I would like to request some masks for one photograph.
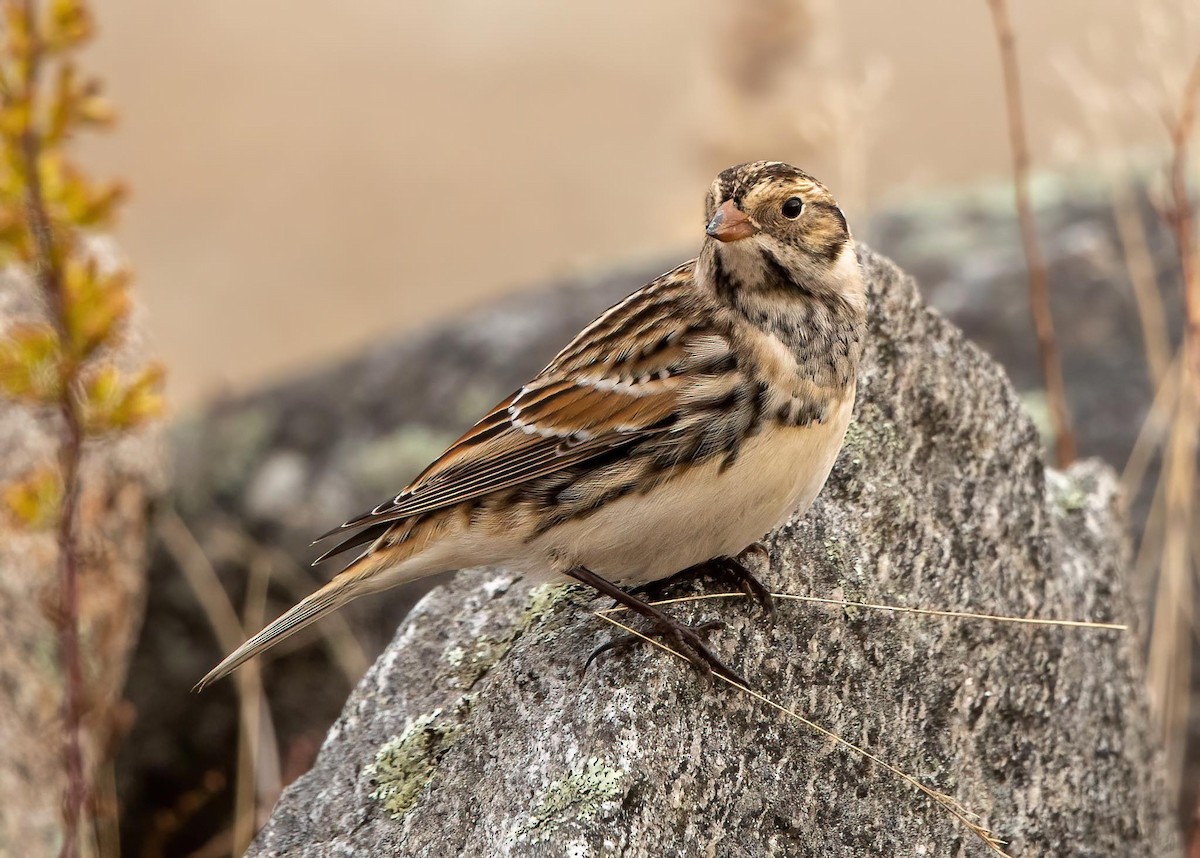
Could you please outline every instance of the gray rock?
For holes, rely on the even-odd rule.
[[[534,591],[502,570],[475,570],[434,591],[416,607],[350,698],[311,771],[287,790],[250,853],[255,856],[400,855],[985,855],[986,848],[944,809],[891,774],[729,687],[709,685],[687,666],[649,648],[608,656],[580,675],[587,653],[614,633],[590,611],[606,604],[575,588]],[[1179,849],[1149,732],[1133,633],[1026,626],[787,602],[773,622],[742,599],[679,606],[679,615],[728,624],[713,637],[716,650],[771,697],[957,799],[1005,840],[1012,855],[1172,855]],[[854,423],[829,484],[808,515],[773,533],[766,582],[778,592],[1008,615],[1128,621],[1134,616],[1122,577],[1126,555],[1112,474],[1100,464],[1083,462],[1064,474],[1044,472],[1038,436],[1001,369],[921,301],[912,282],[885,260],[863,252],[873,294],[872,334]],[[724,589],[691,581],[670,590],[679,595]]]

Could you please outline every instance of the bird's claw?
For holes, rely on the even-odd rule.
[[[729,557],[723,557],[712,560],[712,567],[719,573],[733,580],[746,594],[757,602],[768,616],[774,617],[775,613],[774,600],[770,592],[745,565],[737,559]]]
[[[599,646],[588,657],[583,668],[584,673],[594,660],[605,652],[621,649],[625,649],[644,641],[648,637],[664,638],[674,645],[678,652],[707,677],[717,673],[738,684],[749,687],[747,681],[723,663],[707,646],[700,633],[726,628],[725,623],[719,619],[692,626],[672,620],[642,633],[622,635]]]

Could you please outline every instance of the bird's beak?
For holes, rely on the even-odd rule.
[[[737,208],[732,200],[728,200],[720,206],[708,224],[706,230],[707,235],[723,242],[730,242],[740,240],[757,234],[759,230],[750,220],[746,214]]]

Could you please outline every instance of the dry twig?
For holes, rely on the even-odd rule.
[[[238,812],[229,838],[244,850],[257,827],[254,808],[256,794],[273,802],[280,790],[280,767],[275,730],[259,669],[256,665],[247,671],[241,671],[236,677],[239,706]],[[205,551],[186,524],[173,509],[160,514],[154,530],[183,573],[204,611],[222,648],[230,651],[245,639],[246,631]],[[270,565],[264,556],[257,562],[246,607],[247,623],[257,628],[265,603],[265,592]]]
[[[1181,783],[1190,702],[1191,640],[1194,624],[1193,607],[1196,558],[1192,548],[1196,519],[1197,434],[1200,429],[1200,285],[1194,249],[1194,215],[1187,180],[1191,136],[1195,128],[1200,90],[1200,57],[1197,57],[1185,82],[1176,113],[1167,121],[1172,154],[1169,171],[1171,202],[1164,215],[1176,241],[1183,286],[1185,325],[1177,400],[1165,452],[1164,475],[1160,485],[1163,499],[1163,541],[1148,662],[1148,682],[1164,741],[1169,751],[1171,786],[1177,791]]]
[[[1013,184],[1021,236],[1028,269],[1031,311],[1055,437],[1056,460],[1059,467],[1065,467],[1075,459],[1076,450],[1050,304],[1048,273],[1038,238],[1030,199],[1029,180],[1030,159],[1014,36],[1008,14],[1006,0],[987,0],[992,16],[1003,72],[1009,133],[1013,162]]]
[[[1153,257],[1147,240],[1146,227],[1136,195],[1128,180],[1115,177],[1109,183],[1114,221],[1136,304],[1143,337],[1143,343],[1151,381],[1156,389],[1163,384],[1169,366],[1171,347],[1170,337]]]

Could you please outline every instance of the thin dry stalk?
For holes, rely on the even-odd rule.
[[[1169,172],[1171,203],[1164,215],[1174,235],[1179,256],[1186,319],[1178,399],[1164,462],[1164,541],[1149,659],[1148,681],[1167,748],[1172,787],[1177,791],[1181,781],[1189,711],[1195,563],[1192,542],[1196,523],[1195,504],[1197,457],[1197,435],[1200,431],[1200,284],[1194,248],[1194,215],[1187,183],[1190,145],[1200,99],[1200,56],[1196,57],[1182,90],[1178,110],[1168,124],[1172,155]]]
[[[103,813],[93,813],[97,820],[95,838],[95,853],[102,858],[117,858],[121,855],[118,795],[115,764],[111,756],[106,756],[103,764],[94,779],[92,793],[93,807],[102,801],[105,805]]]
[[[1176,356],[1168,365],[1156,387],[1155,395],[1149,411],[1140,428],[1121,475],[1122,502],[1126,507],[1138,493],[1155,455],[1170,429],[1179,394],[1179,384],[1182,367],[1183,354],[1181,349]]]
[[[849,607],[948,618],[992,621],[1005,623],[1115,631],[1127,631],[1128,627],[1123,624],[1093,621],[1013,616],[902,606],[782,593],[772,593],[772,598],[783,601],[793,601],[834,606],[845,608]],[[742,591],[679,597],[653,601],[648,604],[657,606],[731,598],[749,598]],[[624,606],[619,606],[603,609],[595,613],[612,614],[630,610]]]
[[[1013,163],[1013,184],[1021,237],[1028,270],[1031,312],[1055,438],[1056,461],[1060,468],[1068,466],[1077,456],[1049,298],[1049,278],[1038,237],[1032,209],[1029,182],[1030,159],[1015,42],[1005,0],[987,0],[998,44],[1004,80],[1008,125]]]
[[[1152,596],[1156,593],[1157,584],[1154,580],[1154,575],[1159,566],[1164,538],[1165,522],[1165,493],[1163,489],[1163,478],[1160,476],[1153,495],[1134,562],[1133,581],[1141,587],[1141,595]],[[1152,627],[1148,623],[1146,628]]]
[[[64,830],[61,858],[73,858],[78,854],[80,822],[89,793],[82,752],[82,722],[85,691],[79,635],[79,583],[80,559],[76,533],[79,501],[79,474],[83,443],[83,417],[74,393],[80,367],[72,360],[65,357],[61,368],[62,390],[59,407],[63,433],[59,453],[63,495],[56,530],[59,572],[59,603],[57,620],[59,632],[59,659],[65,676],[63,708],[63,762],[67,783],[63,801]],[[35,255],[33,262],[35,277],[48,302],[50,315],[63,343],[69,340],[66,304],[58,251],[41,184],[41,137],[31,124],[21,136],[22,169],[26,179],[26,206]],[[36,27],[28,28],[31,42],[23,83],[30,93],[37,89],[41,68],[41,53]],[[37,21],[37,9],[33,0],[24,0],[26,21]]]
[[[1170,125],[1172,156],[1170,171],[1172,206],[1167,218],[1173,230],[1180,258],[1187,322],[1187,340],[1190,344],[1191,371],[1200,376],[1200,282],[1197,278],[1195,250],[1193,246],[1194,234],[1194,215],[1187,183],[1191,137],[1195,126],[1200,95],[1200,57],[1197,57],[1184,86],[1179,110],[1174,121]]]
[[[312,578],[291,556],[281,549],[263,545],[254,539],[231,517],[222,516],[216,536],[231,543],[239,556],[255,562],[260,558],[266,558],[270,563],[275,577],[297,601],[309,595],[313,587]],[[325,643],[331,657],[350,685],[356,683],[370,665],[371,660],[356,636],[349,621],[343,613],[336,612],[315,627]],[[280,655],[289,651],[284,646],[277,650]],[[304,636],[298,635],[296,640],[302,640]]]
[[[1194,592],[1190,551],[1191,499],[1194,488],[1194,445],[1187,437],[1187,425],[1195,426],[1194,397],[1181,396],[1167,450],[1162,483],[1162,538],[1159,570],[1148,659],[1147,678],[1162,740],[1167,750],[1169,785],[1175,794],[1181,785],[1189,706],[1189,692],[1191,668],[1191,631],[1194,625],[1192,608]]]
[[[893,774],[931,798],[962,823],[997,855],[1006,856],[1000,841],[986,828],[973,821],[974,816],[952,797],[936,791],[922,783],[912,776],[847,740],[760,693],[715,673],[721,679],[746,694],[788,716]],[[772,592],[773,599],[798,601],[842,607],[851,607],[956,619],[968,619],[1020,624],[1087,629],[1103,631],[1128,631],[1126,624],[1046,618],[1015,617],[1000,615],[900,606]],[[600,618],[682,660],[686,660],[684,656],[661,642],[644,635],[629,626],[614,619],[611,615],[628,611],[623,605],[593,612]],[[749,598],[744,592],[730,592],[672,598],[654,601],[650,604],[657,606],[731,598]]]
[[[241,643],[243,630],[240,620],[205,552],[188,526],[173,509],[165,509],[156,518],[154,530],[183,573],[199,602],[222,648],[235,647]]]
[[[238,738],[238,757],[235,793],[233,833],[233,855],[242,855],[247,850],[257,829],[257,772],[259,768],[259,757],[263,708],[260,695],[254,693],[255,688],[261,688],[260,666],[256,660],[238,678],[239,694],[245,700]],[[243,614],[243,628],[259,628],[263,622],[271,568],[266,562],[260,560],[252,565]]]
[[[222,648],[228,651],[239,645],[248,635],[203,548],[177,512],[168,509],[159,514],[154,530],[183,573],[199,602]],[[281,788],[281,770],[275,731],[259,668],[238,673],[237,683],[239,703],[239,748],[247,735],[254,737],[257,747],[251,759],[258,795],[263,796],[277,796]],[[261,620],[262,608],[259,608],[253,627],[257,628]],[[255,569],[269,570],[269,563],[256,564]],[[240,789],[238,795],[245,795],[249,790]],[[252,608],[256,600],[249,600],[248,605]],[[237,822],[245,818],[240,813]],[[243,770],[239,765],[239,779]]]
[[[1151,381],[1157,389],[1162,385],[1169,365],[1171,346],[1165,311],[1154,262],[1146,235],[1146,225],[1141,213],[1141,208],[1128,180],[1115,178],[1110,183],[1111,207],[1134,297],[1142,331],[1144,348]]]
[[[1147,224],[1142,214],[1141,187],[1125,156],[1116,156],[1115,151],[1128,151],[1131,143],[1121,137],[1124,130],[1143,126],[1144,120],[1140,107],[1133,116],[1123,113],[1128,95],[1113,86],[1100,70],[1116,68],[1119,60],[1114,51],[1103,51],[1096,32],[1092,32],[1091,62],[1068,55],[1057,58],[1056,65],[1071,94],[1079,102],[1084,133],[1080,139],[1090,143],[1092,161],[1104,174],[1104,184],[1141,326],[1144,352],[1151,382],[1157,387],[1161,382],[1172,348],[1155,262],[1147,235]],[[1135,44],[1134,54],[1140,55],[1149,50],[1150,38],[1145,20],[1153,17],[1151,10],[1146,10],[1142,33],[1130,39],[1127,34],[1121,43],[1121,59],[1129,59],[1129,41]],[[1077,137],[1074,131],[1064,138]],[[1159,57],[1154,65],[1163,65]]]

